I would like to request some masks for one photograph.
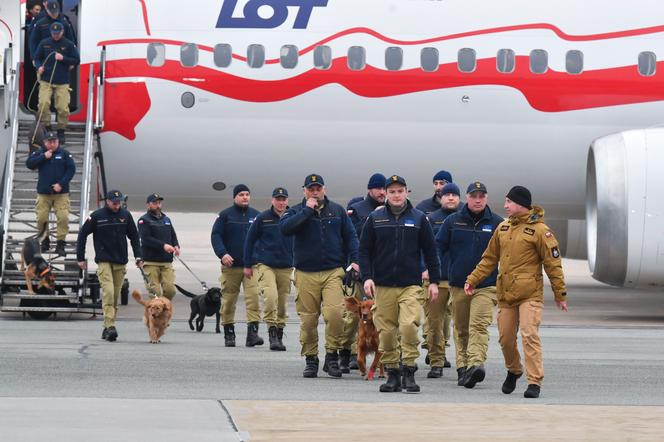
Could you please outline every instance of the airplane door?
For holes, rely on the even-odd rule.
[[[0,69],[2,73],[2,77],[0,80],[0,88],[4,88],[11,83],[11,74],[16,62],[20,59],[20,45],[18,44],[20,40],[22,19],[21,15],[22,7],[19,0],[12,0],[8,1],[4,1],[0,3]]]

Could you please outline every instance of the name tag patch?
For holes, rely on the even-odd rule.
[[[526,227],[524,230],[524,233],[529,235],[532,236],[534,235],[535,231],[534,229]]]
[[[509,226],[507,225],[503,225],[502,227],[501,225],[500,231],[507,231],[509,230]]]
[[[485,232],[490,232],[488,233],[492,232],[492,226],[490,225],[485,225],[482,227],[482,231]]]

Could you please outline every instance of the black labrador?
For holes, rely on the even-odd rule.
[[[205,316],[209,316],[216,315],[216,324],[215,333],[221,333],[220,326],[220,312],[222,292],[220,288],[213,287],[208,290],[207,293],[200,295],[193,294],[176,285],[179,292],[188,297],[192,298],[190,303],[191,311],[190,317],[188,322],[191,330],[194,331],[193,319],[196,318],[196,331],[201,332],[203,329]]]

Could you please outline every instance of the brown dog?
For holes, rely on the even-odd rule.
[[[373,380],[377,365],[378,365],[382,354],[379,350],[379,334],[373,322],[372,314],[373,300],[358,301],[356,297],[347,297],[345,300],[346,309],[358,316],[360,320],[358,329],[357,344],[358,352],[357,361],[361,375],[368,380]],[[374,353],[375,355],[368,373],[366,369],[366,364],[367,354]],[[384,368],[381,363],[379,377],[384,379]]]
[[[34,236],[26,239],[21,252],[21,270],[24,274],[27,288],[30,294],[35,294],[34,288],[32,282],[33,278],[39,278],[38,288],[45,288],[52,292],[55,287],[55,277],[49,264],[43,257],[41,253],[39,237]]]
[[[144,306],[144,322],[148,328],[150,343],[156,343],[160,342],[160,338],[165,334],[166,330],[169,326],[172,315],[172,305],[170,300],[164,297],[150,298],[147,302],[143,300],[139,291],[134,290],[131,295],[138,303]]]

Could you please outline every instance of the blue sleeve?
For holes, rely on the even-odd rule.
[[[362,222],[355,209],[350,208],[349,210],[352,212],[349,216],[355,230],[357,237],[359,238],[361,234]]]
[[[42,150],[41,150],[33,152],[26,161],[26,167],[32,170],[36,169],[43,161],[45,161],[44,151]]]
[[[43,65],[45,56],[43,46],[39,40],[34,47],[31,51],[32,57],[34,64],[35,68],[37,69]],[[31,40],[38,33],[36,32],[31,36]]]
[[[161,249],[165,244],[163,241],[159,240],[152,235],[152,232],[149,224],[142,219],[139,219],[138,224],[138,232],[140,240],[142,245],[148,246],[148,248]]]
[[[451,231],[450,225],[451,221],[450,222],[451,217],[447,217],[444,221],[435,238],[439,255],[441,259],[449,250]]]
[[[243,254],[245,259],[243,259],[245,268],[251,267],[256,264],[256,260],[254,254],[255,245],[256,241],[260,235],[260,231],[262,223],[260,217],[256,217],[250,227],[247,233],[245,240]]]
[[[290,209],[284,214],[280,220],[279,225],[282,234],[286,236],[290,236],[295,234],[301,230],[308,219],[314,214],[314,210],[306,206],[302,206],[302,209],[298,211],[294,209]]]
[[[79,232],[77,239],[77,261],[81,262],[85,260],[85,253],[87,238],[91,233],[93,233],[96,221],[92,214],[85,222]]]
[[[373,218],[370,214],[363,227],[360,239],[358,255],[359,255],[359,259],[360,273],[362,281],[365,281],[374,277],[373,272],[373,253],[375,242],[375,233],[373,225]]]
[[[213,226],[211,234],[211,243],[214,251],[218,258],[222,259],[221,258],[228,253],[223,241],[224,229],[224,217],[220,214],[217,218]]]
[[[78,49],[73,45],[71,45],[68,49],[68,54],[63,54],[63,60],[61,61],[70,66],[75,66],[79,64],[80,62],[80,57]]]
[[[40,36],[41,38],[41,33],[39,29],[35,23],[30,34],[29,43],[29,47],[31,56],[35,63],[36,67],[40,67],[36,63],[37,62],[38,48],[41,42]]]
[[[357,234],[355,228],[347,214],[344,211],[342,214],[342,234],[344,241],[347,258],[350,263],[358,263],[358,253],[359,243]]]
[[[426,267],[429,271],[430,283],[439,283],[441,273],[440,268],[441,267],[439,258],[436,250],[434,237],[432,228],[427,218],[424,218],[420,232],[420,243],[423,251]]]
[[[142,254],[138,232],[131,213],[127,212],[128,216],[127,236],[130,240],[134,257],[137,260],[142,258]]]
[[[76,169],[75,163],[71,154],[67,151],[63,152],[66,156],[66,161],[65,172],[63,176],[60,181],[60,185],[68,185],[75,173]]]

